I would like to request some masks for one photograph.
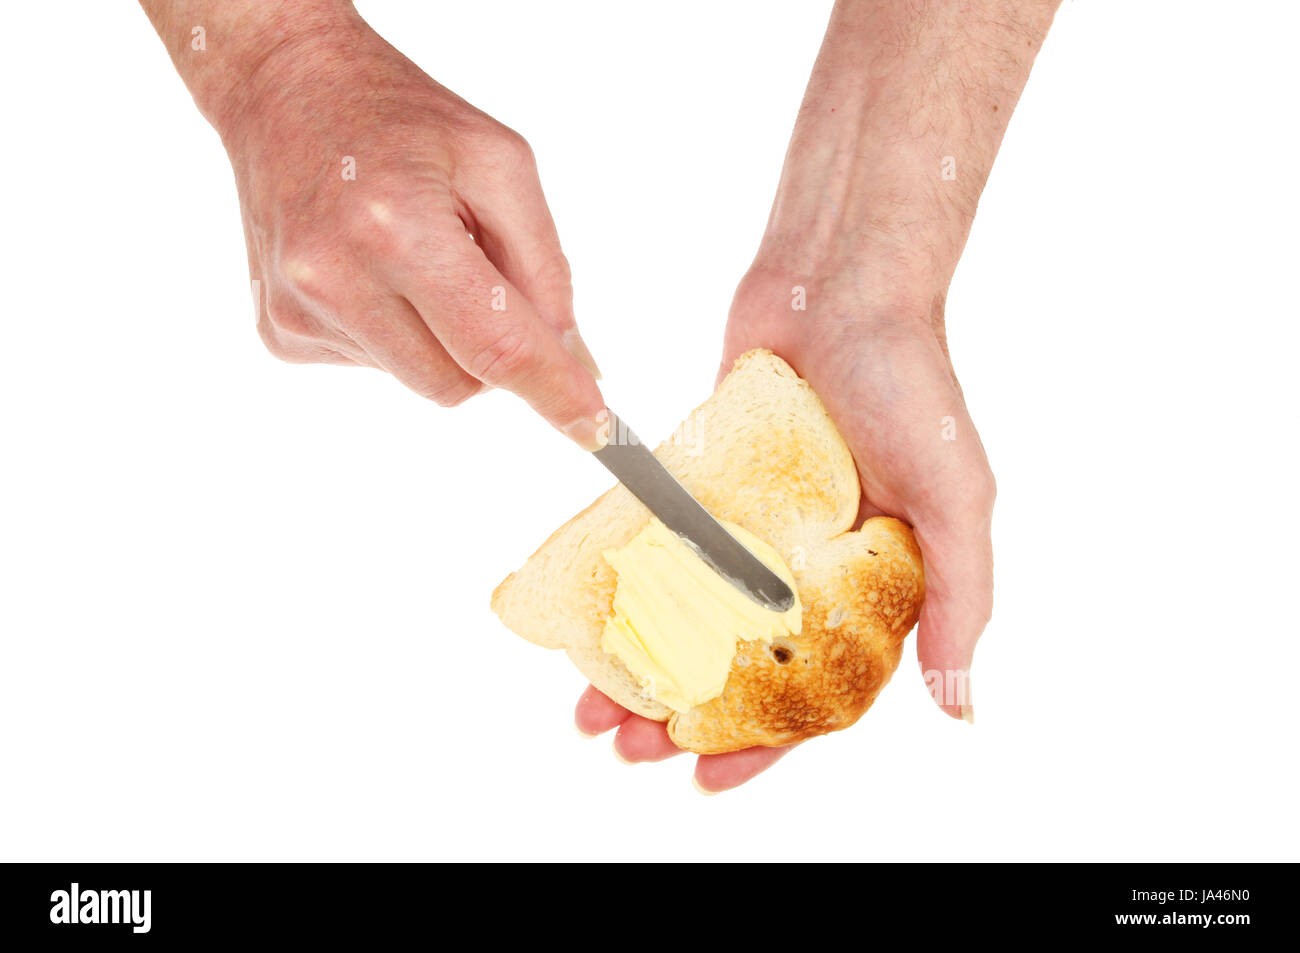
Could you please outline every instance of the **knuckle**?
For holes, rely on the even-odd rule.
[[[272,295],[267,303],[266,322],[277,332],[276,337],[286,336],[303,338],[311,336],[315,329],[305,312],[295,303],[280,295]]]
[[[531,167],[535,166],[535,156],[531,146],[522,135],[507,127],[502,127],[496,139],[495,148],[501,159],[515,166]]]
[[[534,270],[534,280],[543,286],[572,294],[572,273],[570,265],[566,257],[562,252],[557,251],[537,264]]]
[[[279,273],[284,285],[296,293],[309,298],[317,298],[324,292],[327,269],[322,265],[321,256],[310,250],[290,243],[281,254],[279,260]]]
[[[519,328],[509,327],[499,331],[488,339],[488,343],[475,349],[466,370],[477,379],[490,384],[509,381],[518,377],[528,366],[532,358],[532,348],[526,335]]]
[[[975,497],[985,511],[991,511],[995,502],[997,494],[996,480],[991,470],[985,466],[975,484]]]
[[[402,253],[406,246],[405,240],[406,231],[402,225],[399,212],[386,200],[373,197],[364,197],[349,204],[341,213],[343,232],[351,242],[384,256],[395,256]]]
[[[531,146],[523,136],[511,129],[492,121],[468,133],[466,143],[476,160],[476,164],[482,166],[484,171],[499,176],[530,173],[536,170],[536,160]]]

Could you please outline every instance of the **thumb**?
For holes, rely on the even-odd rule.
[[[955,522],[920,522],[913,528],[924,558],[926,593],[918,628],[918,659],[928,688],[939,707],[952,717],[974,722],[974,705],[969,676],[975,647],[991,616],[993,596],[993,567],[991,537],[991,501],[985,507],[981,506],[973,518]]]

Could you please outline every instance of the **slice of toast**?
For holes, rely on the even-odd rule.
[[[620,484],[560,528],[492,594],[492,608],[511,630],[539,646],[564,649],[578,669],[604,694],[635,713],[667,724],[674,743],[697,753],[721,753],[757,745],[780,746],[850,726],[866,711],[898,665],[903,641],[917,619],[925,590],[921,557],[909,526],[899,520],[876,516],[854,531],[861,488],[851,453],[811,387],[769,350],[753,350],[741,356],[719,388],[654,454],[714,516],[740,525],[775,547],[793,572],[803,609],[802,634],[772,642],[740,641],[723,694],[680,714],[652,699],[617,657],[600,648],[605,621],[610,615],[618,578],[601,553],[627,544],[649,521],[651,513]]]

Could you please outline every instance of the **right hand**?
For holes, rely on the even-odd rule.
[[[511,390],[587,450],[599,446],[597,414],[603,409],[594,363],[575,327],[569,269],[525,139],[441,87],[352,13],[341,21],[272,49],[251,76],[241,77],[238,107],[215,119],[235,170],[252,278],[260,280],[258,329],[269,351],[286,361],[364,364],[387,370],[413,391],[444,406],[454,406],[490,386]]]

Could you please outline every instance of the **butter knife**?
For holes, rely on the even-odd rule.
[[[690,494],[621,420],[609,413],[609,442],[593,455],[671,531],[684,541],[720,576],[751,599],[776,612],[784,612],[794,604],[794,594],[789,586],[733,536]]]

